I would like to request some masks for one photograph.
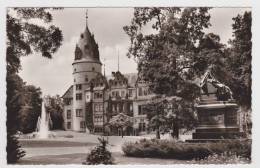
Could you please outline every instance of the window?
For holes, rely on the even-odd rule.
[[[83,36],[85,35],[81,34],[81,38],[85,37]]]
[[[133,113],[133,105],[131,103],[129,107],[131,113],[132,111]]]
[[[122,98],[125,97],[125,91],[121,91],[121,96]]]
[[[142,88],[138,88],[138,96],[143,96],[143,93]]]
[[[116,91],[116,97],[119,97],[119,91]]]
[[[132,97],[133,95],[133,90],[131,90],[133,89],[129,90],[129,97]]]
[[[74,82],[76,82],[76,79],[74,79]]]
[[[112,91],[112,97],[115,97],[115,93],[116,92]]]
[[[76,117],[83,117],[83,113],[82,109],[76,109]]]
[[[95,116],[94,119],[95,122],[103,122],[103,116]]]
[[[98,105],[96,104],[94,104],[94,110],[97,111],[98,111]]]
[[[95,71],[95,67],[92,67],[92,71]]]
[[[85,128],[85,123],[86,122],[82,121],[80,123],[80,128]]]
[[[139,131],[142,132],[146,131],[146,124],[142,122],[140,122],[139,125]]]
[[[143,105],[139,105],[138,108],[138,115],[145,115],[145,112],[143,108],[144,106]]]
[[[74,72],[76,72],[76,68],[74,68]]]
[[[103,104],[101,103],[97,104],[94,104],[94,111],[97,112],[102,112],[103,110]]]
[[[76,84],[76,90],[81,90],[82,89],[82,85],[80,84]]]
[[[100,104],[99,107],[99,111],[103,111],[103,104]]]
[[[145,89],[144,88],[143,93],[145,96],[149,94],[148,93],[147,89]]]
[[[71,110],[67,110],[67,119],[71,119]]]
[[[76,96],[76,100],[82,100],[82,93],[77,93]]]
[[[69,98],[65,98],[64,100],[64,104],[67,105],[71,105],[71,99]]]
[[[67,129],[71,129],[71,122],[67,122]]]
[[[95,94],[94,92],[94,98],[97,99],[101,99],[103,96],[103,94],[101,93],[96,92]]]
[[[88,76],[86,74],[85,78],[85,82],[88,82]]]

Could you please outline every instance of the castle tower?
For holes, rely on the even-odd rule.
[[[75,48],[75,58],[72,64],[73,68],[73,102],[72,125],[72,129],[76,131],[84,131],[86,123],[85,122],[86,106],[86,102],[89,98],[90,85],[90,81],[95,78],[97,74],[101,73],[101,67],[102,65],[100,61],[99,54],[98,45],[94,39],[94,35],[90,33],[88,26],[87,19],[87,14],[86,17],[86,27],[83,33],[80,34],[79,40]]]

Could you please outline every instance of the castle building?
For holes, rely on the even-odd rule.
[[[62,97],[64,102],[64,124],[65,130],[70,130],[84,132],[88,129],[90,132],[97,133],[103,133],[109,122],[113,117],[119,114],[123,114],[131,118],[132,124],[126,131],[128,135],[138,135],[146,132],[148,122],[146,115],[142,109],[145,104],[153,94],[149,90],[148,85],[140,80],[139,79],[137,74],[123,74],[118,70],[117,72],[113,72],[111,76],[106,77],[101,73],[102,64],[100,60],[98,45],[95,40],[93,35],[90,31],[86,22],[86,27],[83,33],[80,34],[79,40],[75,48],[75,56],[73,64],[72,62],[73,72],[73,83],[64,94]],[[110,134],[119,134],[118,129],[110,127]]]

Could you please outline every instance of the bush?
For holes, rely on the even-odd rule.
[[[201,164],[232,164],[237,163],[242,164],[246,164],[250,163],[251,160],[250,159],[239,156],[233,155],[228,155],[225,153],[221,154],[215,154],[211,155],[206,158],[202,160],[196,161],[196,163]]]
[[[113,159],[110,151],[108,151],[106,147],[107,147],[108,141],[103,138],[98,138],[100,144],[92,150],[91,151],[89,155],[87,156],[86,161],[86,162],[82,164],[93,165],[102,164],[109,165],[114,164],[113,161]]]
[[[166,140],[159,140],[153,139],[151,140],[143,139],[138,142],[133,143],[131,142],[125,143],[122,148],[123,151],[126,156],[139,157],[163,158],[169,158],[185,160],[189,160],[193,159],[198,160],[204,159],[210,156],[215,154],[220,155],[224,153],[228,156],[232,156],[233,155],[245,158],[251,160],[251,141],[245,141],[235,140],[222,142],[212,143],[194,143],[178,142]]]

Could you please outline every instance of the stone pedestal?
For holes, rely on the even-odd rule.
[[[201,141],[202,140],[206,140],[229,139],[234,139],[245,136],[244,133],[240,132],[239,131],[238,116],[237,112],[238,108],[237,104],[233,101],[232,100],[226,101],[218,101],[213,95],[209,96],[203,95],[202,96],[200,103],[196,108],[197,108],[199,124],[192,136],[192,139]]]

